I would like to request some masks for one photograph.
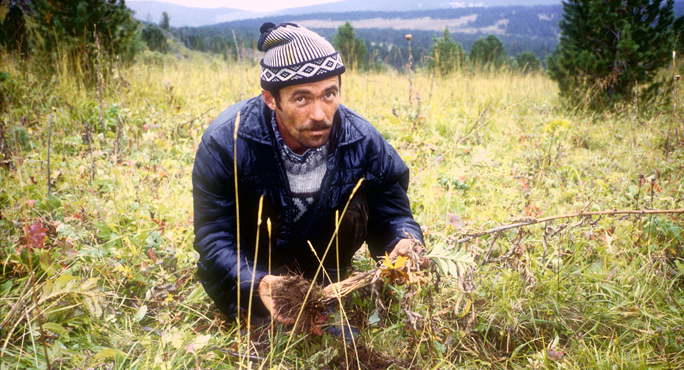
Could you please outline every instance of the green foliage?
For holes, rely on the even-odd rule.
[[[154,24],[148,24],[141,30],[141,38],[147,45],[150,50],[154,51],[165,52],[167,48],[167,42],[166,37],[164,33],[160,27]]]
[[[159,26],[162,30],[168,31],[169,29],[170,24],[170,20],[169,16],[167,12],[162,12],[161,18]]]
[[[434,244],[428,254],[427,257],[433,260],[439,268],[443,274],[458,278],[460,276],[464,276],[469,269],[475,266],[473,254],[464,249],[457,249],[452,246],[450,250],[446,242]]]
[[[367,49],[363,40],[356,36],[354,29],[350,22],[346,21],[344,25],[340,26],[333,38],[333,45],[340,53],[345,64],[345,66],[351,69],[358,68],[364,68],[368,65],[367,58]]]
[[[674,31],[672,26],[674,21],[673,0],[667,0],[661,8],[661,0],[623,0],[607,2],[602,0],[570,0],[563,3],[564,15],[560,23],[561,33],[560,44],[548,60],[549,76],[559,84],[561,96],[572,104],[585,103],[588,107],[597,108],[614,105],[616,102],[635,99],[635,95],[641,95],[644,101],[649,101],[656,97],[654,91],[663,86],[658,79],[658,70],[669,66],[669,62],[674,45]],[[645,89],[647,94],[639,94],[640,89]]]
[[[68,60],[70,70],[81,74],[88,82],[94,82],[96,78],[96,64],[101,68],[101,73],[106,72],[105,64],[112,58],[118,57],[124,61],[131,61],[137,50],[135,41],[138,34],[137,26],[138,22],[133,19],[131,12],[122,0],[37,0],[32,3],[33,9],[33,20],[36,25],[36,52],[50,72],[64,59]]]
[[[491,68],[498,69],[507,62],[507,56],[506,51],[502,42],[496,35],[490,34],[485,38],[479,37],[473,45],[469,54],[469,60],[471,64],[484,69],[487,68]]]
[[[515,69],[519,70],[523,73],[530,73],[540,71],[543,69],[543,66],[540,59],[533,53],[528,50],[515,56],[514,63]]]
[[[228,103],[258,93],[258,66],[182,49],[183,57],[146,51],[165,63],[123,65],[116,78],[103,90],[101,111],[96,92],[81,88],[76,75],[57,75],[50,82],[32,73],[22,75],[23,60],[3,58],[0,79],[10,98],[0,119],[5,138],[0,175],[0,315],[4,363],[12,369],[45,369],[48,358],[53,368],[172,369],[254,368],[231,352],[267,357],[257,366],[265,369],[372,368],[370,364],[348,365],[368,349],[397,363],[374,368],[465,369],[502,368],[611,368],[684,368],[683,355],[684,220],[678,215],[559,219],[457,243],[458,239],[519,220],[579,212],[620,209],[683,209],[684,191],[681,178],[684,148],[678,140],[669,153],[656,146],[680,118],[661,113],[650,117],[647,126],[610,112],[595,114],[557,108],[557,85],[544,74],[503,71],[495,75],[475,71],[444,77],[419,69],[412,75],[413,91],[421,95],[418,126],[409,130],[417,111],[405,104],[409,80],[393,71],[387,73],[348,71],[343,103],[369,119],[397,150],[412,172],[408,193],[416,220],[425,228],[426,246],[436,263],[412,284],[392,286],[384,283],[355,291],[344,299],[342,312],[361,333],[346,351],[340,338],[289,333],[279,324],[246,337],[247,326],[240,327],[219,314],[196,277],[196,255],[192,245],[192,162],[203,132]],[[363,272],[376,266],[365,248],[353,257],[351,272]],[[54,124],[48,145],[50,119]]]
[[[2,29],[0,32],[0,45],[9,50],[16,51],[25,56],[28,52],[29,42],[24,13],[19,5],[13,4],[10,8],[4,20],[0,26]]]
[[[428,68],[442,74],[447,74],[460,69],[465,65],[466,54],[461,44],[452,39],[448,27],[445,27],[442,38],[433,38],[433,44],[430,50],[430,58],[428,62]]]

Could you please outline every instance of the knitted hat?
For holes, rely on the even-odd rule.
[[[257,46],[259,50],[265,53],[261,63],[261,86],[266,90],[278,89],[286,86],[319,81],[343,73],[345,68],[339,54],[330,43],[319,35],[299,25],[291,23],[284,23],[277,26],[267,21],[260,27],[261,35]]]

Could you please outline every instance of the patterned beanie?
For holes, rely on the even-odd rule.
[[[329,42],[319,35],[299,25],[291,23],[284,23],[277,26],[273,23],[267,22],[262,25],[260,29],[261,35],[257,46],[259,51],[264,51],[264,56],[261,62],[261,85],[263,89],[268,90],[279,89],[286,86],[319,81],[345,72],[345,68],[339,54]]]

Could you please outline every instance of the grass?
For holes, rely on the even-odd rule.
[[[133,66],[119,66],[104,86],[101,113],[96,91],[82,86],[72,74],[60,70],[48,80],[35,75],[10,56],[2,54],[4,101],[1,113],[7,166],[0,171],[0,257],[3,263],[0,278],[0,369],[47,368],[46,353],[52,368],[118,368],[159,369],[214,368],[319,368],[340,363],[346,354],[339,338],[287,334],[279,329],[268,335],[268,342],[253,344],[267,360],[241,360],[230,353],[247,351],[238,344],[237,329],[218,314],[195,277],[196,254],[193,249],[191,173],[195,150],[205,128],[217,114],[236,101],[258,94],[258,66],[238,64],[195,53],[178,58],[150,53]],[[363,330],[359,344],[398,361],[394,368],[680,368],[684,366],[683,221],[681,215],[560,220],[480,238],[463,245],[479,263],[466,279],[434,274],[425,286],[385,286],[374,298],[369,290],[356,291],[345,302],[348,317]],[[384,74],[349,71],[343,77],[343,103],[370,119],[397,150],[413,171],[409,193],[416,218],[425,229],[428,245],[444,243],[465,232],[490,228],[515,219],[594,210],[684,207],[682,126],[671,106],[657,106],[635,119],[632,108],[600,114],[561,109],[555,84],[543,75],[520,75],[505,71],[488,74],[458,73],[440,78],[422,72],[414,73],[412,105],[406,76],[390,72]],[[53,122],[50,152],[50,195],[46,177],[50,118]],[[372,268],[371,260],[359,253],[354,265],[360,270]],[[388,308],[378,310],[376,298]]]

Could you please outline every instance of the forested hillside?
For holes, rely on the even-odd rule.
[[[447,25],[454,38],[468,50],[479,37],[494,34],[501,39],[509,55],[513,56],[526,50],[532,50],[541,59],[556,48],[559,32],[558,23],[563,9],[559,6],[549,6],[443,9],[406,12],[365,12],[325,13],[252,19],[228,22],[215,25],[195,28],[179,28],[174,31],[182,38],[192,38],[203,37],[209,40],[219,38],[227,45],[234,44],[233,31],[239,43],[253,49],[259,34],[258,30],[263,22],[270,21],[275,23],[290,22],[299,23],[321,34],[330,40],[341,24],[349,20],[355,28],[358,36],[364,39],[371,56],[398,68],[405,64],[408,52],[405,36],[408,32],[413,35],[412,48],[414,58],[420,64],[429,53],[434,37],[440,36]],[[390,20],[393,26],[388,29],[386,20]]]

